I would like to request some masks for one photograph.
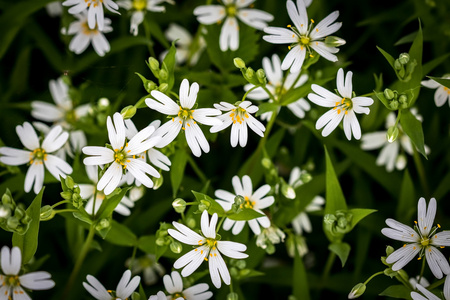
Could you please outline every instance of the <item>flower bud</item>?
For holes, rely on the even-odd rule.
[[[180,214],[184,212],[186,208],[186,203],[183,199],[179,198],[176,198],[172,203],[172,205],[175,211]]]
[[[262,84],[266,84],[266,75],[263,69],[258,69],[256,73],[257,78],[260,83]]]
[[[255,75],[255,73],[253,69],[252,68],[248,68],[245,73],[245,76],[247,80],[251,80]]]
[[[147,64],[150,69],[155,76],[157,77],[159,76],[155,75],[159,73],[159,61],[152,57],[150,57]]]
[[[169,77],[167,71],[163,69],[162,68],[159,72],[159,79],[162,81],[167,81],[168,77]]]
[[[336,221],[337,219],[335,215],[331,214],[326,214],[323,219],[326,224],[333,225]]]
[[[69,191],[62,192],[60,193],[61,197],[65,200],[71,200],[72,198],[72,196],[73,192],[68,190]]]
[[[387,88],[384,91],[384,95],[387,100],[391,100],[394,99],[395,94],[394,93],[393,91]]]
[[[162,175],[159,176],[161,177],[153,178],[153,182],[154,184],[152,189],[155,190],[156,190],[162,186],[164,179]]]
[[[242,270],[243,269],[246,267],[246,263],[245,260],[236,260],[235,263],[235,265],[237,268]]]
[[[397,110],[399,106],[399,104],[397,100],[392,100],[389,104],[390,108],[394,110]]]
[[[156,244],[156,245],[160,246],[164,246],[166,242],[165,238],[161,237],[157,238],[155,242]]]
[[[324,41],[327,46],[334,47],[338,47],[343,45],[347,43],[346,42],[344,39],[334,36],[327,36]]]
[[[245,203],[245,198],[243,196],[239,195],[237,195],[234,199],[234,204],[235,204],[240,207],[242,205]]]
[[[176,241],[172,241],[170,245],[170,250],[174,253],[178,254],[181,253],[182,249],[182,247],[181,243],[180,243]]]
[[[389,143],[390,143],[394,142],[397,138],[399,134],[399,132],[398,127],[394,125],[395,126],[390,127],[387,132],[386,135],[386,137]]]
[[[5,219],[11,216],[11,210],[6,206],[0,205],[0,219]]]
[[[19,220],[15,217],[10,217],[7,219],[7,223],[6,226],[7,226],[9,230],[16,230],[17,228],[20,224]]]
[[[291,186],[288,184],[282,179],[281,187],[281,191],[284,196],[288,199],[295,199],[296,197],[296,193],[292,186]]]
[[[198,206],[198,207],[201,213],[202,212],[205,210],[208,210],[211,204],[212,203],[207,202],[209,201],[201,200]]]
[[[71,176],[67,176],[65,179],[65,183],[66,185],[69,189],[73,189],[75,185],[75,183],[72,177]]]
[[[195,228],[196,224],[196,220],[194,218],[190,217],[189,216],[186,220],[186,225],[190,228]]]
[[[402,104],[407,103],[408,98],[407,97],[405,94],[401,94],[398,98],[398,101]]]
[[[169,86],[167,83],[163,83],[159,86],[158,90],[162,92],[163,93],[167,91]]]
[[[399,57],[398,61],[403,65],[405,65],[409,62],[410,58],[409,54],[407,53],[401,53],[399,56]]]
[[[262,159],[261,162],[262,166],[267,169],[271,169],[272,167],[272,161],[268,158],[266,157]]]
[[[394,66],[395,70],[399,71],[402,70],[402,65],[398,59],[397,58],[394,62]]]
[[[227,296],[227,300],[237,300],[239,299],[238,294],[233,292],[234,293],[229,293]]]
[[[233,62],[236,67],[237,68],[242,69],[246,67],[245,63],[241,58],[237,57],[235,58],[234,58]]]
[[[40,221],[47,221],[51,219],[55,216],[55,213],[53,209],[50,205],[46,205],[42,207],[41,206],[40,213]]]
[[[390,277],[391,278],[392,278],[398,275],[398,272],[396,271],[394,271],[390,268],[386,268],[384,271],[384,273],[385,275]]]
[[[14,202],[10,194],[9,190],[6,190],[8,191],[4,193],[2,197],[2,203],[5,204],[13,204]]]
[[[407,161],[406,156],[403,154],[401,154],[397,157],[395,165],[398,170],[402,170],[406,167]]]
[[[312,179],[312,178],[311,174],[310,174],[306,172],[302,172],[302,174],[300,176],[300,180],[301,180],[303,184],[310,182]]]
[[[348,296],[348,299],[354,299],[359,297],[364,293],[366,289],[366,285],[363,283],[357,283],[359,284],[355,285],[351,291]]]
[[[111,226],[111,224],[109,220],[105,218],[104,218],[100,220],[95,227],[96,230],[99,231],[100,231],[107,228]]]
[[[137,110],[135,106],[131,105],[130,105],[128,106],[127,106],[121,110],[121,114],[124,120],[126,119],[130,119],[136,114]]]
[[[396,250],[391,246],[387,246],[386,249],[386,255],[388,256],[394,252]]]

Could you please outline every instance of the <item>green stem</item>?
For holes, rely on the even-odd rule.
[[[200,179],[203,182],[207,182],[208,180],[204,173],[201,170],[198,166],[195,161],[192,157],[193,156],[188,155],[188,161],[190,165],[194,171]]]
[[[170,94],[173,95],[178,99],[179,99],[179,98],[178,94],[174,93],[176,92],[170,91]]]
[[[50,207],[52,207],[52,209],[53,209],[58,206],[65,203],[71,203],[71,201],[67,200],[63,200],[59,202],[58,202]]]
[[[88,252],[93,239],[95,233],[95,229],[93,224],[91,224],[88,234],[79,254],[74,267],[67,283],[64,290],[62,299],[66,299],[70,298],[68,297],[80,270],[81,267],[85,259]]]
[[[424,167],[423,165],[420,157],[419,154],[414,145],[413,146],[413,157],[419,177],[423,190],[428,199],[430,194],[426,178]]]
[[[381,272],[378,272],[369,277],[364,283],[364,285],[366,285],[375,277],[379,275],[385,274],[384,273],[384,271],[379,271]]]
[[[397,127],[401,117],[401,114],[402,110],[399,110],[398,113],[397,118],[395,123],[395,127]]]
[[[394,277],[409,289],[413,290],[413,289],[410,283],[404,279],[399,275],[398,275]]]
[[[253,87],[246,92],[242,98],[241,102],[242,101],[244,101],[249,93],[255,89],[259,87],[263,87],[261,86],[255,86]]]
[[[133,248],[132,256],[130,262],[129,267],[130,271],[132,267],[133,266],[136,254],[137,248],[135,245]]]
[[[78,210],[76,209],[63,209],[61,210],[54,210],[55,215],[56,214],[60,213],[73,212],[78,212]]]
[[[333,252],[330,252],[324,270],[322,274],[321,281],[321,286],[323,286],[327,283],[326,282],[328,279],[330,272],[335,260],[336,256],[337,255]]]
[[[274,95],[269,91],[265,85],[260,86],[264,89],[269,96],[272,101],[275,102],[276,102],[276,99]]]
[[[425,267],[425,264],[426,258],[424,255],[424,259],[422,261],[422,265],[420,274],[419,278],[418,283],[420,283],[423,276],[424,271]]]
[[[218,232],[222,225],[226,217],[227,216],[223,216],[220,221],[217,227],[216,228],[216,234]]]
[[[432,290],[437,287],[443,284],[444,284],[444,283],[446,279],[446,277],[445,277],[441,279],[428,286],[427,289],[431,291]]]

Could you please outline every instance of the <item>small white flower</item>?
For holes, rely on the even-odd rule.
[[[7,147],[0,147],[0,162],[9,165],[16,165],[29,164],[30,166],[26,174],[25,179],[24,188],[25,192],[29,192],[34,184],[33,191],[37,194],[42,188],[44,180],[45,168],[59,181],[61,175],[64,179],[67,174],[72,174],[72,167],[66,162],[60,158],[52,154],[61,148],[66,142],[69,136],[68,132],[64,132],[61,126],[55,126],[45,137],[41,144],[38,136],[30,123],[26,122],[22,125],[17,125],[16,130],[20,140],[27,150],[23,150]]]
[[[138,258],[132,259],[131,258],[127,259],[125,265],[128,267],[130,267],[133,274],[143,273],[143,280],[146,285],[153,285],[158,281],[158,277],[162,277],[165,273],[165,268],[161,264],[157,263],[155,255],[151,254],[146,254],[146,255]]]
[[[85,51],[91,43],[95,51],[99,56],[103,56],[110,51],[110,45],[108,41],[105,37],[103,33],[108,33],[112,31],[111,22],[109,18],[104,18],[104,25],[102,29],[96,27],[90,28],[87,23],[88,21],[88,17],[86,12],[82,12],[74,16],[79,20],[72,22],[67,31],[64,27],[62,30],[62,34],[75,35],[72,39],[69,45],[69,50],[77,54],[80,54]]]
[[[413,148],[414,147],[408,135],[404,133],[400,124],[398,124],[399,134],[396,140],[392,142],[389,142],[386,135],[386,131],[381,131],[363,134],[361,140],[361,148],[364,150],[372,150],[382,148],[376,162],[379,167],[385,165],[388,172],[392,172],[394,169],[401,170],[405,168],[407,161],[406,156],[402,153],[405,152],[412,156],[414,151]],[[391,112],[387,115],[385,127],[387,129],[395,125],[396,119],[395,113]],[[416,109],[412,107],[411,112],[417,119],[421,121],[422,117],[418,115]],[[426,154],[430,154],[430,148],[425,144],[425,150]]]
[[[286,236],[284,232],[281,229],[274,225],[271,226],[263,229],[261,233],[257,236],[256,245],[261,248],[266,250],[269,246],[271,248],[276,244],[283,242]]]
[[[415,286],[417,290],[421,292],[423,294],[420,294],[416,292],[411,292],[411,298],[414,300],[439,300],[441,299],[430,291],[426,289],[426,288],[419,284],[416,284]],[[450,298],[445,297],[446,300]]]
[[[194,8],[194,14],[200,24],[210,25],[216,23],[221,23],[224,19],[224,23],[221,30],[219,41],[221,50],[226,51],[229,49],[233,51],[237,50],[239,47],[239,25],[237,19],[238,19],[249,26],[261,30],[267,27],[267,22],[273,21],[273,16],[266,12],[256,9],[246,8],[256,0],[222,0],[223,5],[204,5]]]
[[[420,284],[422,286],[426,288],[427,287],[431,284],[429,282],[425,277],[418,275],[414,278],[415,277],[410,277],[409,282],[411,285],[411,286],[415,287],[417,285],[415,284]],[[420,283],[419,281],[420,279]]]
[[[161,4],[167,2],[174,5],[174,2],[170,0],[122,0],[117,2],[118,6],[130,11],[132,11],[131,18],[130,32],[135,36],[138,34],[138,26],[143,22],[145,15],[145,11],[160,12],[165,12],[165,7],[160,5]]]
[[[450,274],[450,266],[447,260],[444,256],[437,248],[443,246],[450,246],[450,231],[436,232],[439,226],[433,227],[437,206],[435,198],[431,198],[427,211],[426,203],[424,198],[420,198],[418,204],[418,221],[415,221],[414,229],[410,227],[392,219],[387,219],[386,224],[391,228],[383,228],[381,232],[386,236],[395,240],[406,242],[403,247],[395,251],[387,257],[386,262],[393,265],[392,270],[397,271],[401,269],[419,253],[419,260],[425,255],[427,263],[435,277],[439,279],[443,277],[443,274]]]
[[[107,126],[109,138],[112,149],[105,147],[99,147],[89,146],[82,149],[83,153],[91,156],[84,159],[84,165],[98,165],[111,164],[98,182],[97,189],[103,191],[105,195],[109,195],[118,186],[122,179],[123,174],[129,172],[140,182],[144,185],[149,188],[153,187],[153,182],[146,174],[159,178],[160,176],[159,172],[140,158],[139,154],[146,151],[160,141],[160,137],[152,135],[155,130],[153,126],[148,126],[142,130],[127,142],[124,121],[120,113],[115,113],[113,117],[114,119],[114,126],[111,117],[107,117]]]
[[[320,117],[316,123],[316,129],[320,129],[325,126],[324,130],[322,132],[322,136],[326,137],[336,128],[343,119],[343,125],[345,134],[348,140],[351,140],[352,133],[355,139],[361,139],[361,129],[355,113],[362,114],[360,113],[369,114],[370,110],[367,106],[373,105],[373,99],[366,97],[353,97],[352,80],[352,73],[350,70],[345,77],[345,83],[344,80],[344,72],[342,68],[340,68],[337,74],[337,88],[339,95],[333,93],[318,85],[314,84],[311,87],[316,94],[312,93],[308,94],[308,99],[319,106],[326,107],[333,107],[333,108]]]
[[[218,190],[215,192],[216,200],[226,211],[230,210],[236,196],[241,196],[245,198],[245,203],[241,205],[241,208],[249,208],[263,214],[262,210],[270,206],[274,203],[274,196],[269,196],[265,197],[270,190],[270,186],[267,184],[260,187],[253,193],[252,181],[249,176],[246,175],[242,177],[242,183],[238,176],[234,176],[232,179],[232,183],[234,190],[234,194],[224,190]],[[247,221],[236,221],[226,218],[223,225],[223,230],[229,230],[233,227],[232,232],[235,236],[240,233],[247,222],[256,236],[261,233],[260,225],[264,228],[268,228],[271,223],[267,216],[263,216],[258,218]]]
[[[80,196],[84,199],[88,199],[85,208],[86,212],[92,215],[96,214],[106,196],[102,191],[96,191],[96,186],[98,182],[98,166],[88,165],[86,167],[86,172],[89,178],[93,184],[79,184],[80,192]],[[124,196],[114,210],[116,212],[124,216],[129,216],[131,213],[130,208],[134,207],[134,202],[140,199],[140,198],[135,199],[135,198]],[[96,195],[95,201],[94,200],[94,195]],[[96,206],[94,208],[94,201]],[[130,192],[131,195],[131,189]]]
[[[204,260],[209,262],[209,269],[212,282],[216,288],[221,288],[221,278],[228,286],[231,282],[231,278],[224,260],[221,254],[231,258],[238,259],[248,258],[248,254],[241,253],[247,249],[246,245],[240,243],[229,241],[216,240],[216,228],[218,217],[216,213],[212,214],[211,223],[206,209],[202,214],[201,219],[201,229],[202,235],[195,232],[186,226],[177,222],[173,222],[173,226],[178,230],[170,229],[168,231],[169,235],[183,243],[194,246],[199,246],[178,259],[174,264],[175,269],[183,268],[180,274],[184,277],[191,275],[201,264]]]
[[[8,246],[3,246],[1,250],[1,264],[2,274],[0,274],[0,298],[3,299],[24,300],[31,299],[24,290],[23,287],[30,290],[47,290],[52,288],[56,285],[52,279],[51,281],[51,274],[44,271],[33,272],[18,276],[21,268],[22,260],[21,252],[18,247],[14,247],[10,250]]]
[[[450,89],[442,85],[434,80],[430,79],[431,80],[427,80],[421,81],[422,86],[433,89],[437,89],[434,95],[434,99],[436,106],[440,107],[442,106],[448,101],[450,106]],[[446,75],[442,78],[446,79],[450,79],[450,75]]]
[[[213,295],[212,291],[208,291],[209,287],[208,284],[204,283],[197,284],[188,288],[183,290],[183,281],[178,271],[174,271],[169,275],[165,275],[163,278],[165,288],[169,294],[168,299],[176,299],[197,300],[201,300],[210,299]]]
[[[95,277],[91,275],[87,275],[86,280],[87,278],[88,283],[84,282],[83,283],[84,288],[95,298],[99,300],[108,300],[121,299],[126,300],[136,289],[139,285],[140,281],[140,277],[136,276],[131,279],[131,270],[126,270],[123,274],[116,288],[115,292],[111,291],[108,292],[105,288]]]
[[[163,293],[165,292],[160,291],[156,294],[158,295],[154,295],[150,296],[148,300],[167,300],[167,296]],[[179,299],[174,299],[177,300]]]
[[[225,129],[231,125],[231,129],[230,142],[232,147],[236,147],[238,143],[242,147],[246,146],[248,138],[248,131],[247,126],[257,134],[262,137],[264,136],[265,126],[259,121],[251,115],[257,111],[258,107],[254,105],[249,101],[242,101],[238,106],[225,102],[220,102],[220,104],[214,104],[214,107],[221,111],[226,112],[217,118],[222,121],[221,124],[211,127],[210,132],[214,133]]]
[[[177,63],[182,64],[187,61],[190,66],[195,65],[198,61],[202,53],[206,47],[206,43],[202,35],[199,36],[197,40],[197,44],[195,45],[195,49],[191,49],[192,45],[193,39],[192,35],[183,27],[174,23],[171,23],[165,33],[166,38],[170,43],[175,41],[176,47],[176,57]],[[161,61],[167,55],[168,51],[164,51],[161,55]]]
[[[118,6],[114,1],[110,0],[67,0],[61,4],[64,6],[72,6],[68,11],[71,15],[76,15],[81,13],[87,17],[88,29],[97,29],[104,32],[106,20],[110,20],[105,18],[104,19],[104,14],[103,5],[110,11],[114,13],[121,14],[116,10],[118,10]]]
[[[216,109],[208,108],[193,109],[197,98],[197,94],[199,90],[199,85],[194,82],[189,88],[189,81],[185,78],[180,85],[179,100],[180,104],[178,104],[166,95],[156,90],[151,91],[151,96],[156,99],[148,98],[144,101],[150,108],[172,117],[172,119],[158,128],[155,134],[162,137],[161,141],[155,146],[159,148],[164,147],[174,140],[182,129],[185,133],[187,142],[193,154],[198,157],[201,156],[202,151],[208,153],[210,149],[208,142],[197,122],[208,126],[218,125],[222,123],[219,118],[213,117],[220,115],[220,111]]]
[[[302,86],[308,79],[308,75],[304,74],[300,76],[299,80],[295,82],[297,78],[297,74],[290,73],[285,77],[281,68],[281,61],[278,55],[274,54],[271,61],[268,57],[263,57],[262,65],[267,77],[268,81],[266,88],[279,100],[288,90]],[[305,111],[310,110],[310,104],[303,97],[287,105],[293,114],[299,118],[303,118],[305,115]],[[265,100],[269,99],[269,95],[267,93],[261,86],[248,93],[247,98],[255,100]],[[261,115],[261,120],[268,120],[271,118],[272,112],[268,112]],[[244,88],[246,92],[255,86],[252,84],[246,84]],[[272,103],[272,100],[268,101]]]
[[[312,50],[329,61],[335,62],[338,60],[335,54],[340,50],[335,47],[327,45],[324,41],[326,37],[340,29],[342,23],[334,21],[339,17],[339,12],[335,11],[330,14],[313,28],[314,21],[312,19],[310,27],[305,4],[303,0],[297,0],[297,8],[292,0],[288,0],[286,4],[287,10],[290,18],[295,26],[288,25],[289,29],[278,27],[268,27],[264,29],[264,32],[271,35],[262,36],[265,41],[276,44],[291,44],[288,47],[290,50],[284,59],[281,67],[284,71],[290,68],[292,73],[298,73],[302,66],[307,52],[312,56]],[[346,43],[342,39],[341,43]]]

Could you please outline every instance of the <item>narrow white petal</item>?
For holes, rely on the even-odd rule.
[[[48,154],[46,160],[44,160],[44,164],[47,169],[55,178],[59,180],[61,175],[65,179],[66,175],[71,174],[73,170],[72,168],[68,163],[56,156]]]
[[[18,275],[19,271],[20,271],[22,259],[20,249],[17,247],[13,247],[10,251],[10,248],[6,246],[3,246],[1,250],[1,267],[5,275]]]
[[[217,241],[217,247],[220,252],[224,255],[228,257],[238,259],[246,258],[249,256],[246,254],[241,252],[246,251],[247,247],[247,246],[241,243],[234,242],[230,241]]]
[[[441,279],[443,276],[443,274],[449,274],[450,272],[450,266],[447,259],[445,257],[439,250],[432,246],[428,246],[425,250],[426,259],[431,270],[433,274],[436,278]]]
[[[45,172],[44,167],[41,163],[41,162],[38,161],[32,164],[31,164],[27,171],[25,178],[24,188],[25,192],[29,192],[30,190],[34,183],[34,186],[33,191],[37,194],[39,193],[42,188],[44,180]]]
[[[33,290],[45,290],[53,288],[55,286],[55,282],[51,279],[51,274],[47,272],[41,271],[37,272],[34,272],[22,275],[19,279],[20,279],[20,284],[24,287]]]
[[[20,125],[16,126],[16,131],[19,138],[22,144],[28,149],[33,151],[34,150],[40,147],[39,139],[34,129],[30,123],[26,122],[24,122],[22,126]]]
[[[393,263],[392,270],[397,271],[401,269],[415,257],[419,252],[421,248],[420,244],[415,243],[411,243],[413,244],[408,244],[403,247],[400,248],[395,251],[387,257],[386,262],[390,264]]]

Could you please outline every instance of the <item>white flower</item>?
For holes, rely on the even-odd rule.
[[[313,28],[314,21],[312,19],[311,26],[308,23],[308,17],[304,1],[302,0],[297,0],[297,8],[292,0],[288,0],[286,5],[289,16],[295,26],[288,25],[289,29],[277,27],[268,27],[264,29],[264,32],[271,35],[262,36],[265,41],[276,44],[291,44],[288,47],[290,50],[284,59],[281,67],[284,71],[290,68],[292,73],[298,73],[302,67],[307,51],[312,56],[312,50],[329,61],[335,62],[338,60],[335,54],[340,50],[335,47],[327,45],[324,41],[326,37],[340,29],[342,25],[340,22],[334,23],[340,13],[337,10],[330,14]],[[346,43],[341,38],[340,44]]]
[[[81,13],[87,17],[88,28],[93,29],[98,28],[99,31],[104,31],[105,23],[110,24],[106,21],[110,19],[104,18],[104,14],[103,5],[110,11],[114,13],[120,14],[117,10],[119,7],[114,1],[110,0],[67,0],[61,4],[64,6],[72,6],[68,11],[71,15],[76,15]]]
[[[415,221],[414,229],[410,227],[392,219],[387,219],[386,223],[390,228],[383,228],[381,232],[386,236],[395,240],[406,242],[403,247],[395,251],[387,257],[386,262],[393,265],[392,270],[397,271],[401,269],[419,253],[419,260],[425,255],[428,264],[434,276],[439,279],[443,277],[443,274],[450,274],[450,266],[447,260],[437,247],[450,246],[450,231],[436,232],[439,226],[433,227],[437,206],[435,198],[431,198],[427,211],[426,203],[424,198],[420,198],[418,204],[418,221]]]
[[[182,129],[185,131],[187,142],[193,154],[198,157],[200,156],[202,151],[208,153],[210,149],[209,145],[197,122],[208,126],[218,125],[222,123],[219,119],[213,116],[220,115],[220,111],[216,109],[208,108],[193,109],[197,98],[197,94],[199,90],[199,85],[194,82],[189,88],[189,81],[185,78],[180,85],[179,100],[179,105],[166,95],[156,90],[151,91],[151,96],[156,99],[148,98],[145,101],[147,106],[164,114],[172,116],[172,119],[158,128],[155,134],[162,137],[160,142],[155,146],[160,148],[165,146],[174,140]]]
[[[210,299],[213,295],[212,291],[208,291],[209,287],[208,284],[204,283],[197,284],[188,288],[183,290],[183,281],[178,271],[174,271],[169,275],[165,275],[163,278],[165,288],[169,294],[168,299],[176,299],[197,300],[201,300]]]
[[[156,294],[158,295],[154,295],[150,296],[148,300],[167,300],[167,298],[165,294],[163,293],[165,292],[160,291]],[[174,299],[177,300],[179,299]]]
[[[54,1],[47,4],[46,4],[45,8],[50,17],[59,17],[61,16],[63,12],[63,8],[61,2],[59,1]]]
[[[135,274],[142,272],[143,274],[144,283],[147,285],[151,285],[155,284],[158,280],[158,276],[163,276],[166,272],[164,267],[160,264],[156,262],[156,257],[152,254],[146,254],[146,255],[135,259],[129,258],[126,261],[125,265],[131,268],[132,273]]]
[[[277,244],[283,242],[286,236],[284,232],[276,226],[272,224],[272,226],[263,229],[261,233],[257,236],[256,245],[261,248],[264,249],[273,249],[273,251],[271,250],[270,250],[272,254],[274,252],[274,244]]]
[[[111,117],[107,117],[107,126],[109,138],[112,149],[105,147],[97,147],[89,146],[82,149],[84,154],[93,156],[84,159],[84,165],[98,165],[111,164],[98,182],[97,187],[98,190],[103,190],[105,195],[110,195],[119,184],[124,173],[130,172],[136,179],[144,185],[149,188],[153,187],[153,182],[146,174],[159,178],[160,176],[159,172],[140,158],[139,154],[147,150],[160,141],[160,136],[152,136],[155,130],[153,126],[148,126],[142,130],[127,142],[126,137],[124,121],[120,113],[115,113],[113,117],[114,119],[114,126]]]
[[[259,121],[251,115],[257,111],[258,107],[254,105],[249,101],[242,101],[238,106],[225,102],[220,102],[220,104],[214,104],[214,107],[225,112],[225,113],[218,117],[222,122],[221,124],[211,127],[210,132],[214,133],[225,129],[231,125],[231,129],[230,142],[232,147],[236,147],[238,143],[242,147],[246,146],[248,138],[248,131],[247,126],[257,134],[262,137],[264,136],[265,126]]]
[[[16,165],[29,164],[30,166],[26,174],[25,179],[24,188],[25,192],[29,192],[34,184],[33,191],[37,194],[42,188],[44,180],[45,168],[59,181],[61,175],[64,179],[67,174],[72,174],[72,167],[66,162],[60,158],[52,154],[62,147],[66,142],[69,136],[68,132],[64,132],[61,126],[55,126],[45,137],[41,143],[34,129],[30,123],[26,122],[22,125],[17,125],[16,130],[20,140],[27,150],[23,150],[6,147],[0,147],[0,162],[9,165]]]
[[[411,292],[411,298],[414,300],[438,300],[442,299],[440,298],[431,292],[421,285],[420,284],[416,284],[415,286],[417,290],[421,292],[423,295],[423,296],[420,294],[416,292]],[[445,297],[446,300],[450,298]]]
[[[273,21],[273,16],[266,12],[246,7],[252,4],[255,0],[222,0],[223,5],[203,5],[195,8],[194,13],[197,17],[198,22],[202,24],[209,25],[216,23],[221,23],[224,19],[224,23],[221,30],[219,41],[221,50],[226,51],[229,49],[233,51],[237,50],[239,47],[239,25],[236,19],[238,19],[249,26],[261,30],[267,27],[267,22]]]
[[[95,51],[99,56],[103,56],[110,51],[110,45],[108,41],[105,37],[103,33],[108,33],[112,31],[111,22],[109,18],[104,18],[104,25],[102,29],[96,27],[90,28],[87,23],[88,21],[88,17],[86,12],[82,12],[74,16],[79,20],[72,22],[67,31],[64,27],[62,30],[62,34],[75,35],[72,39],[69,45],[69,50],[77,54],[82,54],[91,43]]]
[[[0,274],[0,299],[26,300],[31,299],[24,290],[23,287],[30,290],[47,290],[52,288],[56,285],[52,279],[51,281],[51,274],[44,271],[33,272],[18,276],[21,268],[22,260],[21,252],[18,247],[14,247],[10,250],[8,246],[3,246],[1,250],[1,264],[2,274]]]
[[[311,223],[307,214],[307,212],[310,212],[317,211],[321,210],[325,202],[324,198],[320,196],[315,196],[317,197],[314,197],[311,203],[306,207],[304,213],[303,211],[298,214],[292,221],[292,225],[295,233],[299,235],[301,235],[303,230],[308,233],[312,233],[312,228]]]
[[[394,142],[389,142],[386,135],[386,131],[380,131],[371,133],[363,134],[361,140],[361,148],[364,150],[371,150],[379,148],[382,148],[378,157],[375,163],[379,166],[385,165],[388,172],[392,172],[394,168],[401,170],[405,168],[407,160],[403,152],[405,152],[410,155],[413,155],[413,145],[408,135],[404,133],[400,124],[398,124],[399,133],[397,138]],[[391,112],[387,115],[385,127],[387,129],[395,125],[396,121],[395,113]],[[413,107],[410,112],[419,120],[421,120],[421,116],[417,114],[417,110]],[[425,144],[425,150],[426,154],[430,154],[430,148]]]
[[[86,167],[86,172],[89,178],[93,184],[79,184],[80,192],[80,196],[84,199],[88,199],[85,208],[86,212],[92,215],[96,214],[106,196],[102,191],[96,190],[96,186],[98,182],[98,166],[88,165]],[[140,197],[136,199],[136,198],[124,196],[114,210],[116,212],[124,216],[129,216],[131,213],[130,208],[134,207],[134,202],[140,199]],[[94,199],[94,195],[96,195],[95,202]],[[130,192],[131,195],[131,189]]]
[[[234,176],[232,179],[232,184],[234,189],[234,193],[219,189],[215,192],[216,200],[226,211],[230,210],[236,196],[241,196],[245,198],[245,203],[241,204],[241,208],[249,208],[263,214],[262,210],[270,206],[274,203],[274,196],[269,196],[265,197],[270,190],[270,186],[267,184],[260,187],[253,193],[252,181],[249,176],[246,175],[242,177],[242,183],[238,176]],[[266,215],[258,218],[247,221],[236,221],[226,218],[223,225],[223,230],[229,230],[233,227],[232,232],[235,236],[240,233],[247,222],[256,236],[261,233],[260,226],[267,229],[270,225],[270,221]]]
[[[326,107],[333,107],[333,108],[320,117],[316,123],[316,129],[320,129],[325,126],[324,130],[322,132],[322,136],[326,137],[338,126],[342,119],[344,119],[343,124],[345,134],[348,140],[351,140],[352,133],[355,139],[361,139],[361,129],[355,113],[360,113],[369,114],[370,110],[367,106],[373,105],[373,99],[366,97],[353,97],[352,80],[352,73],[350,70],[346,75],[344,84],[344,72],[342,68],[340,68],[337,74],[337,88],[339,95],[332,93],[319,85],[313,84],[311,87],[316,94],[312,93],[308,94],[308,99],[319,106]]]
[[[119,299],[126,300],[135,290],[139,285],[140,281],[140,277],[136,276],[131,279],[131,270],[126,270],[123,274],[116,288],[115,292],[110,291],[108,292],[104,287],[95,277],[91,275],[87,275],[86,280],[87,278],[88,283],[84,282],[83,283],[84,288],[95,298],[99,300],[110,300]]]
[[[145,11],[160,12],[165,12],[165,7],[159,5],[165,2],[172,4],[174,4],[174,2],[170,0],[123,0],[117,2],[118,6],[128,10],[132,11],[131,18],[130,32],[135,36],[138,34],[138,26],[143,22],[145,15]]]
[[[173,226],[178,230],[170,229],[168,231],[169,235],[183,243],[195,246],[199,246],[178,259],[174,264],[175,269],[183,268],[180,274],[184,277],[191,275],[201,264],[204,260],[209,262],[209,269],[212,282],[216,288],[221,288],[221,277],[227,286],[231,283],[231,278],[225,262],[220,253],[230,258],[239,259],[247,258],[248,254],[241,253],[247,249],[246,245],[240,243],[229,241],[216,240],[216,228],[218,217],[216,213],[212,214],[211,223],[206,209],[202,214],[201,219],[201,227],[202,235],[195,232],[186,226],[177,222],[173,222]]]
[[[281,61],[278,55],[274,54],[271,61],[268,57],[264,57],[262,62],[263,68],[266,74],[268,81],[266,88],[279,100],[288,90],[302,86],[308,79],[308,75],[304,74],[300,76],[297,82],[294,81],[298,78],[297,74],[290,73],[285,77],[281,68]],[[305,115],[305,111],[310,110],[310,104],[303,97],[287,105],[293,114],[299,118],[303,118]],[[265,100],[269,99],[269,95],[262,87],[258,87],[248,93],[247,98],[255,100]],[[261,115],[261,120],[268,120],[271,118],[272,112],[268,112]],[[252,84],[246,84],[244,88],[247,92],[255,86]],[[272,100],[268,101],[272,103]]]
[[[429,282],[425,277],[418,275],[414,278],[415,277],[410,277],[409,282],[411,285],[411,286],[415,287],[417,285],[415,284],[420,284],[422,286],[426,288],[427,287],[431,284]],[[420,283],[419,281],[420,279]]]
[[[191,34],[183,27],[174,23],[170,23],[169,28],[165,32],[166,39],[170,42],[175,42],[176,46],[176,57],[177,63],[182,64],[187,61],[190,66],[195,65],[198,61],[202,53],[206,47],[206,43],[202,35],[198,35],[197,44],[192,44],[194,40]],[[161,61],[167,55],[168,51],[164,51],[161,55]],[[194,45],[195,49],[191,49]]]
[[[448,101],[450,106],[450,89],[442,85],[434,80],[430,79],[431,80],[427,80],[421,81],[421,84],[425,87],[433,89],[437,89],[436,90],[434,97],[435,102],[436,106],[440,107],[444,105],[444,103]],[[446,79],[450,79],[450,75],[446,75],[442,78]]]

